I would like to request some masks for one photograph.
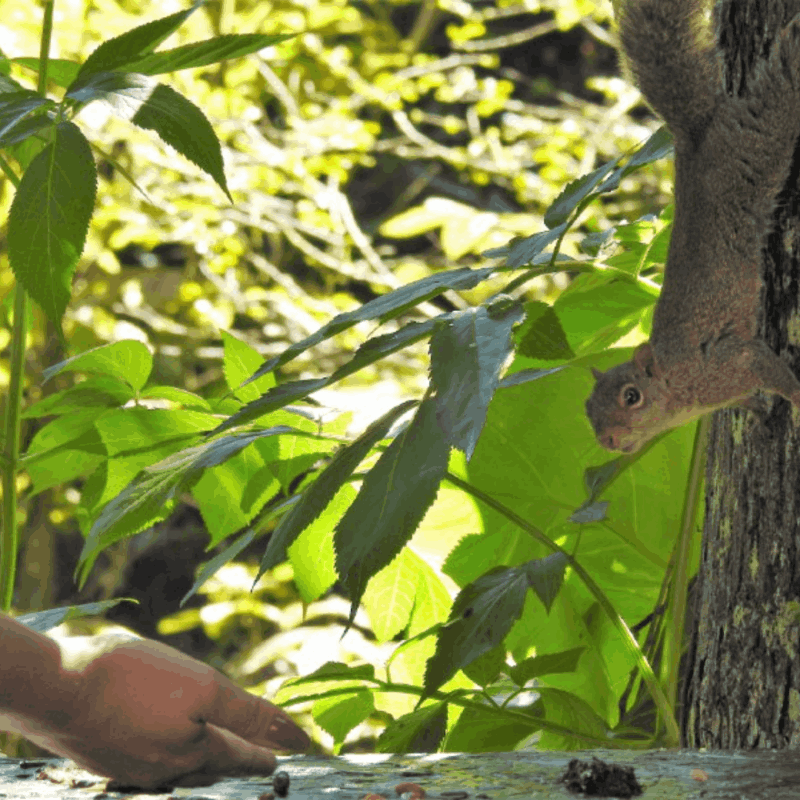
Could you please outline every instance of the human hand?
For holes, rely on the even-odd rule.
[[[15,730],[53,753],[70,758],[86,770],[115,779],[111,785],[143,787],[207,785],[226,775],[269,775],[277,765],[272,749],[305,750],[311,741],[284,711],[265,700],[249,694],[218,671],[166,645],[148,639],[113,640],[93,652],[76,646],[71,639],[61,640],[64,683],[58,694],[65,700],[45,712],[44,719],[16,718]]]

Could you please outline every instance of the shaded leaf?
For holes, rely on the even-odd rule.
[[[218,426],[212,433],[217,434],[258,419],[266,414],[281,408],[327,386],[331,378],[325,378],[296,380],[287,382],[274,387],[257,399],[248,403]],[[266,374],[259,370],[258,374],[262,376]],[[243,385],[249,386],[250,380]]]
[[[561,371],[565,368],[563,365],[548,369],[539,369],[533,368],[521,370],[505,377],[499,382],[499,388],[507,388],[536,380]]]
[[[286,559],[286,550],[307,526],[311,524],[326,508],[343,484],[349,480],[355,470],[377,443],[386,437],[394,423],[405,413],[414,406],[416,401],[407,401],[392,409],[372,424],[351,444],[338,450],[329,463],[312,484],[304,491],[296,505],[287,513],[271,536],[259,568],[257,579],[265,572]]]
[[[473,288],[495,271],[491,268],[476,269],[462,268],[434,274],[413,282],[372,300],[355,310],[338,315],[320,329],[303,340],[290,346],[279,355],[266,362],[250,379],[251,381],[286,364],[308,349],[362,321],[378,319],[384,322],[397,316],[408,309],[449,289],[460,290]]]
[[[512,350],[511,330],[523,317],[522,309],[515,303],[511,303],[496,311],[484,306],[468,309],[448,315],[447,320],[439,324],[431,340],[431,379],[435,390],[436,416],[448,443],[464,452],[469,460],[473,453],[486,420],[487,409],[499,382],[499,376]]]
[[[530,263],[551,244],[560,238],[567,229],[566,222],[553,229],[536,233],[526,237],[515,237],[507,245],[484,252],[483,255],[487,257],[501,257],[506,256],[506,266],[510,268],[517,268]]]
[[[525,304],[525,311],[526,319],[517,332],[518,350],[519,354],[535,359],[548,360],[567,360],[575,357],[559,319],[553,308],[546,303],[535,301]]]
[[[420,406],[410,425],[397,436],[365,478],[358,496],[338,524],[334,536],[337,570],[352,602],[350,621],[354,618],[357,607],[369,578],[389,563],[409,540],[436,496],[441,481],[447,470],[449,450],[436,419],[435,406],[431,400],[426,400]]]
[[[580,204],[587,199],[609,173],[615,169],[622,157],[618,157],[589,173],[569,183],[545,212],[544,220],[547,227],[552,229],[565,223]]]
[[[11,134],[28,116],[45,105],[51,108],[55,108],[55,104],[50,100],[41,96],[38,92],[27,90],[5,93],[0,94],[0,143],[9,143],[13,141]],[[50,118],[41,116],[40,121],[43,126],[50,123]]]
[[[225,177],[220,143],[209,122],[200,109],[186,98],[168,86],[158,85],[132,118],[133,123],[145,129],[152,129],[168,144],[212,177],[233,203]]]
[[[587,501],[578,508],[569,518],[570,522],[581,523],[597,522],[606,518],[606,514],[609,503],[606,501],[597,502]]]
[[[17,616],[15,620],[40,633],[44,633],[51,629],[56,627],[64,622],[89,616],[98,616],[103,614],[108,610],[123,602],[139,603],[137,599],[121,597],[108,600],[51,609]]]
[[[496,567],[462,589],[454,602],[448,623],[443,627],[437,638],[436,651],[427,663],[425,675],[425,691],[427,696],[437,690],[460,669],[501,643],[522,612],[529,583],[526,567]]]
[[[559,591],[563,581],[564,573],[568,560],[564,552],[554,552],[544,558],[529,561],[524,567],[531,586],[545,607],[548,613]]]
[[[9,259],[16,278],[52,321],[58,324],[70,299],[72,275],[83,248],[95,201],[97,179],[95,165],[89,144],[76,125],[63,121],[54,129],[52,142],[35,157],[25,172],[12,202],[8,225],[8,243]]]
[[[507,671],[510,676],[518,686],[523,687],[529,680],[543,675],[571,673],[576,671],[581,655],[588,649],[584,645],[559,652],[539,655],[525,659]]]
[[[432,703],[403,716],[391,722],[379,737],[376,747],[377,752],[398,753],[432,753],[437,751],[446,731],[447,719],[447,703]]]

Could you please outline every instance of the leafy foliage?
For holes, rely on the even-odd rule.
[[[387,49],[369,50],[378,23],[338,6],[321,27],[351,25],[365,43],[337,62],[313,34],[277,44],[278,62],[296,68],[298,97],[270,67],[260,64],[285,124],[265,116],[256,127],[230,98],[220,105],[232,137],[247,135],[238,154],[254,156],[264,189],[238,217],[235,210],[196,213],[191,201],[170,201],[173,214],[230,234],[203,264],[224,299],[226,276],[246,251],[236,233],[266,238],[280,269],[253,246],[245,258],[315,313],[291,345],[264,349],[225,335],[219,387],[178,391],[152,376],[153,365],[134,342],[102,344],[55,369],[94,376],[27,409],[29,418],[52,417],[33,438],[25,460],[35,492],[81,477],[80,516],[86,540],[78,575],[84,580],[99,551],[166,516],[178,495],[189,492],[201,509],[212,543],[228,546],[202,569],[192,592],[256,541],[269,534],[257,578],[287,558],[305,603],[319,599],[339,580],[351,600],[347,626],[361,603],[380,642],[401,641],[380,670],[360,664],[330,663],[286,685],[278,698],[288,704],[305,704],[338,748],[361,721],[379,712],[389,720],[378,747],[387,750],[485,749],[488,736],[497,747],[614,745],[633,747],[675,741],[674,696],[664,680],[671,666],[660,659],[673,549],[693,431],[673,431],[638,454],[602,463],[581,409],[591,384],[588,366],[603,367],[623,356],[601,352],[624,338],[646,335],[669,230],[669,215],[611,226],[596,202],[620,197],[625,178],[665,154],[670,144],[660,131],[626,161],[587,158],[588,174],[558,191],[533,179],[532,162],[489,125],[464,147],[441,121],[423,135],[405,105],[433,93],[449,108],[463,102],[478,120],[493,120],[508,100],[509,90],[476,78],[484,57],[455,59],[472,92],[449,84],[450,69],[429,55],[395,69]],[[167,64],[200,64],[212,45],[153,53],[179,14],[118,36],[119,54],[102,44],[75,74],[68,62],[55,65],[72,111],[94,100],[109,100],[117,117],[142,120],[237,199],[240,194],[195,112],[149,80]],[[532,212],[495,211],[434,196],[370,221],[372,234],[390,241],[437,232],[439,248],[425,262],[396,249],[388,261],[379,253],[340,188],[397,133],[416,163],[429,160],[476,181],[489,177]],[[341,421],[317,414],[311,395],[345,378],[368,372],[425,340],[430,340],[430,375],[422,398],[397,405],[351,441]],[[350,280],[367,284],[369,300],[349,311],[297,291],[297,260],[312,261],[326,290]],[[120,227],[100,210],[97,221],[117,250],[153,232],[129,205]],[[10,133],[52,112],[9,83]],[[264,293],[241,291],[215,319],[227,328],[235,310],[264,321]],[[206,313],[190,311],[202,293],[195,284],[173,305],[198,326]],[[643,699],[654,701],[658,717],[633,727],[629,710]],[[580,159],[572,152],[565,165],[548,164],[555,183],[575,176]],[[536,290],[565,270],[576,276],[559,295]],[[150,176],[141,187],[163,206],[163,188]],[[343,120],[340,97],[350,98],[360,113]],[[648,637],[638,625],[658,606]],[[457,256],[474,266],[439,270]],[[197,146],[186,137],[193,125],[201,132]],[[541,144],[558,125],[537,133]],[[73,229],[55,234],[74,242]],[[102,261],[97,240],[89,254]],[[313,377],[296,377],[313,364]]]

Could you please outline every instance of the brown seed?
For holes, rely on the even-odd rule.
[[[702,782],[707,781],[709,777],[708,773],[703,770],[699,769],[692,769],[690,775],[693,780]]]
[[[378,794],[374,793],[369,793],[365,795],[359,800],[387,800],[387,798],[383,795]]]
[[[411,793],[411,797],[415,799],[418,798],[424,798],[426,794],[425,790],[417,784],[409,782],[399,783],[395,788],[396,795]]]
[[[258,799],[259,800],[274,800],[275,796],[272,792],[267,792],[262,794],[261,794]]]

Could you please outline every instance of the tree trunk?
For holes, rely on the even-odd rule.
[[[739,410],[717,413],[711,426],[706,481],[706,509],[702,551],[683,698],[682,737],[686,746],[717,748],[776,748],[800,746],[800,441],[800,426],[794,426],[792,408],[786,400],[768,399],[763,421],[750,411]],[[798,267],[794,255],[800,248],[800,195],[797,188],[800,158],[795,157],[785,191],[781,196],[764,259],[765,288],[763,293],[761,329],[771,347],[791,360],[794,371],[800,375],[798,308]],[[764,56],[780,28],[800,10],[799,0],[726,0],[716,9],[728,91],[734,94],[746,88],[752,70]]]

